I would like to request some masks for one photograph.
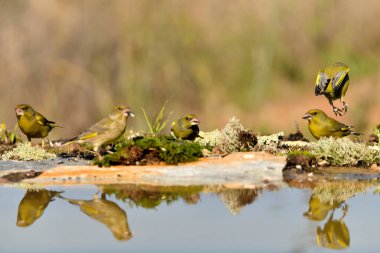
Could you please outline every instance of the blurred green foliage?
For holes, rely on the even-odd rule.
[[[6,121],[15,120],[13,108],[16,104],[27,103],[65,127],[57,134],[69,136],[78,132],[108,113],[115,104],[127,104],[132,108],[144,107],[148,115],[169,98],[173,101],[170,110],[175,109],[175,114],[195,113],[200,116],[203,128],[215,128],[235,115],[249,126],[267,126],[268,122],[255,120],[260,109],[282,97],[285,103],[297,100],[289,95],[301,91],[312,96],[313,86],[318,69],[339,60],[350,66],[353,79],[378,71],[380,47],[380,35],[376,25],[380,11],[380,2],[374,0],[358,1],[329,0],[311,1],[298,0],[250,1],[243,0],[231,1],[227,0],[141,1],[124,0],[106,1],[102,0],[28,1],[0,1],[0,55],[2,63],[0,70],[0,113]],[[138,116],[132,125],[138,128],[144,127],[144,118]],[[284,125],[283,120],[277,119],[276,123]],[[289,119],[289,127],[295,119]]]

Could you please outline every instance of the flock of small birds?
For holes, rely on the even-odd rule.
[[[128,106],[116,106],[109,115],[94,124],[74,138],[63,141],[62,145],[66,145],[70,143],[86,143],[93,147],[93,149],[96,153],[102,146],[112,143],[121,136],[125,132],[128,118],[135,116]],[[348,106],[344,100],[345,95],[349,85],[349,68],[345,63],[338,62],[319,71],[317,76],[315,90],[315,96],[324,95],[328,100],[331,105],[336,116],[342,116],[346,114],[348,110]],[[25,104],[21,104],[16,106],[15,110],[18,121],[18,125],[29,141],[33,138],[47,138],[49,133],[53,128],[58,127],[54,122],[47,119],[41,114],[33,109],[30,105]],[[354,132],[351,127],[339,122],[336,120],[327,116],[322,110],[316,109],[311,109],[302,117],[308,121],[308,128],[313,136],[317,139],[332,136],[338,138],[353,134],[358,136],[359,133]],[[171,127],[171,131],[174,136],[179,139],[194,141],[199,135],[199,121],[196,116],[191,113],[172,122]],[[339,99],[342,104],[341,108],[335,107],[332,102]]]

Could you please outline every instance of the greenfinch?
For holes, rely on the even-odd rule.
[[[18,120],[18,124],[22,132],[26,135],[29,142],[30,142],[32,138],[46,138],[51,130],[56,127],[55,122],[47,120],[43,115],[36,111],[30,106],[26,104],[21,104],[16,106],[15,110],[17,119]]]
[[[309,219],[315,221],[324,221],[330,211],[333,211],[338,208],[342,205],[343,201],[338,202],[336,201],[329,201],[325,202],[321,201],[319,197],[317,195],[313,194],[310,198],[309,203],[309,207],[308,211],[304,213],[304,217],[305,216]]]
[[[94,151],[98,151],[100,147],[111,143],[119,138],[125,131],[128,117],[134,117],[134,115],[128,106],[116,106],[111,114],[96,123],[87,129],[83,131],[80,135],[69,140],[64,144],[75,142],[88,144],[92,146]]]
[[[176,138],[186,140],[195,140],[195,138],[199,136],[199,126],[198,126],[200,122],[196,117],[196,116],[192,114],[189,114],[172,122],[171,127],[171,131],[174,135]]]
[[[333,219],[334,212],[332,212],[327,222],[325,223],[322,229],[319,225],[317,228],[317,243],[319,246],[331,249],[347,249],[350,245],[350,235],[349,230],[343,219],[345,215],[345,212],[340,219]]]
[[[316,81],[315,94],[316,96],[324,94],[328,100],[330,104],[333,108],[333,112],[337,115],[341,116],[347,112],[348,106],[344,100],[345,95],[349,85],[349,77],[348,73],[350,69],[348,66],[341,62],[338,62],[321,70],[320,70],[317,76]],[[337,108],[333,105],[333,101],[339,99],[342,103],[342,109]]]
[[[350,134],[361,135],[353,131],[351,126],[348,126],[333,119],[327,116],[322,110],[317,109],[313,109],[308,111],[302,118],[308,120],[308,127],[310,132],[316,139],[320,139],[322,137],[330,137],[330,136],[338,138],[350,135]]]
[[[34,223],[37,219],[41,217],[44,211],[47,207],[51,201],[53,201],[55,197],[61,195],[59,194],[63,192],[44,190],[46,189],[41,189],[37,190],[28,190],[18,206],[17,222],[16,225],[20,227],[25,227],[29,226]]]
[[[101,194],[101,198],[96,194],[92,200],[79,200],[63,198],[73,205],[78,205],[81,211],[93,219],[104,224],[110,229],[114,236],[118,240],[127,240],[131,238],[132,234],[129,228],[126,212],[122,209],[115,203],[111,201],[107,200],[105,194]]]

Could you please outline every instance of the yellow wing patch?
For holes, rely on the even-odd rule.
[[[79,139],[84,140],[92,138],[98,135],[98,133],[96,132],[88,134],[87,134],[80,137]]]

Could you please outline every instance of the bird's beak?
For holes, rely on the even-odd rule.
[[[311,118],[311,115],[308,113],[305,114],[305,116],[304,114],[302,118],[308,120],[312,119]]]
[[[190,125],[197,125],[201,122],[196,118],[192,118],[194,119],[191,119],[190,123],[192,124]]]
[[[24,111],[20,108],[16,108],[15,111],[17,116],[20,116],[24,114]]]
[[[124,112],[126,116],[131,117],[135,117],[134,113],[128,108],[124,111]]]

